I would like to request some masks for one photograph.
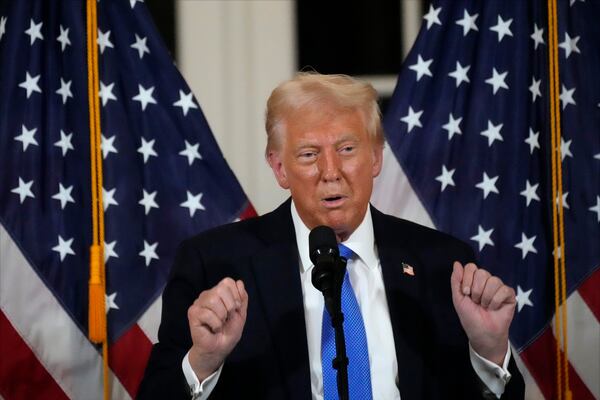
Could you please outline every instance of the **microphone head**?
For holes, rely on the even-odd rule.
[[[337,240],[333,229],[327,226],[321,225],[312,229],[309,235],[309,255],[312,262],[316,265],[320,256],[327,255],[335,257],[339,257],[339,252],[337,244]]]

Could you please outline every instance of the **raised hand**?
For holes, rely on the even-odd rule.
[[[235,281],[230,278],[225,278],[214,287],[201,293],[188,310],[188,319],[193,345],[189,352],[189,361],[200,382],[219,368],[240,339],[246,319],[248,300],[248,295],[241,280]]]
[[[453,304],[472,347],[479,355],[501,366],[508,349],[508,332],[514,313],[516,302],[514,290],[505,284],[497,277],[471,263],[467,264],[463,267],[458,261],[453,264],[453,272],[451,276],[451,284]]]

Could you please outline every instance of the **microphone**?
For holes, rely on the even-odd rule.
[[[310,258],[314,265],[311,277],[312,285],[323,294],[325,306],[331,318],[331,323],[334,330],[335,338],[336,356],[332,361],[333,368],[337,371],[336,378],[339,397],[342,400],[348,400],[348,374],[347,370],[349,361],[347,357],[343,327],[344,318],[341,307],[341,289],[346,266],[346,259],[340,257],[336,238],[333,229],[327,226],[318,226],[309,233],[309,252]]]
[[[311,282],[316,289],[322,292],[326,300],[330,300],[334,298],[335,294],[335,279],[336,266],[339,254],[336,237],[333,229],[327,226],[318,226],[311,231],[309,235],[309,252],[310,258],[314,265],[311,277]]]

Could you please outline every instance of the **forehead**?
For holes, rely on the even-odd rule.
[[[351,109],[331,108],[298,110],[289,114],[286,123],[285,136],[284,141],[294,142],[299,140],[323,138],[328,137],[333,138],[337,138],[350,135],[359,138],[367,135],[366,127],[364,120],[363,113],[357,110]]]

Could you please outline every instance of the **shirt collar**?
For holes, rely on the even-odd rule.
[[[374,237],[373,226],[370,207],[367,207],[367,211],[363,220],[357,228],[343,244],[352,250],[364,263],[369,268],[374,268],[377,264],[377,260]],[[313,264],[309,255],[309,237],[310,231],[299,216],[293,200],[291,201],[291,213],[295,231],[298,250],[300,258],[300,266],[303,273],[312,268]]]

